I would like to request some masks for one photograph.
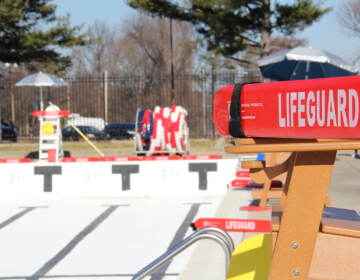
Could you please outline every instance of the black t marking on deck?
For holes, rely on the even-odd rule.
[[[217,171],[217,163],[189,163],[189,171],[192,172],[198,172],[199,176],[199,190],[207,190],[207,173]]]
[[[34,174],[37,175],[44,175],[44,192],[52,192],[52,175],[61,175],[62,173],[62,167],[60,166],[35,166],[34,169]]]
[[[122,180],[122,189],[123,191],[128,190],[130,190],[131,183],[130,178],[131,180],[131,176],[129,175],[139,173],[139,165],[112,165],[112,174],[121,174]]]

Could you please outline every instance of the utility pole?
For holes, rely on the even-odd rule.
[[[104,117],[106,124],[108,121],[108,72],[106,71],[103,72],[104,91]]]
[[[170,33],[170,54],[171,78],[171,104],[175,104],[175,88],[174,73],[174,69],[173,52],[173,31],[172,24],[172,20],[170,17],[169,21]]]
[[[7,67],[8,71],[8,85],[9,93],[11,100],[11,118],[12,124],[15,124],[15,100],[13,86],[13,79],[12,75],[13,69],[17,67],[17,64],[9,63],[5,63],[5,67]]]

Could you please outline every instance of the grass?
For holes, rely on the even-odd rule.
[[[134,141],[130,140],[111,140],[109,141],[92,141],[96,146],[100,148],[134,148]],[[5,150],[16,150],[20,149],[22,150],[38,148],[38,143],[31,142],[31,143],[22,142],[16,143],[6,142],[2,142],[0,146],[0,151]],[[210,148],[216,144],[218,140],[210,139],[191,139],[190,142],[190,146],[195,148],[196,147],[200,147],[204,148],[205,147]],[[63,147],[66,149],[91,149],[90,145],[85,141],[81,141],[75,142],[71,141],[67,142],[63,142]]]
[[[94,145],[100,149],[125,148],[133,148],[134,146],[134,142],[132,141],[124,140],[120,141],[112,140],[110,141],[96,141],[92,142]],[[81,150],[88,149],[92,149],[90,145],[86,142],[84,141],[81,141],[77,142],[64,142],[63,144],[63,148],[66,149],[83,149]]]
[[[108,141],[97,141],[93,142],[97,148],[107,156],[114,155],[114,156],[121,155],[126,155],[128,156],[135,155],[135,148],[134,141],[130,140],[112,140]],[[190,139],[190,154],[218,154],[225,155],[224,150],[224,144],[221,138],[217,139]],[[8,142],[2,142],[0,145],[0,157],[5,158],[12,158],[10,157],[18,158],[23,157],[30,152],[37,151],[40,145],[36,142],[27,143],[25,142],[14,143]],[[71,155],[76,157],[81,156],[98,156],[98,154],[86,141],[81,141],[77,142],[63,142],[63,150],[71,152]]]

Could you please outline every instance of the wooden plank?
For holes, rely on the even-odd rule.
[[[237,145],[242,145],[261,144],[275,144],[294,143],[315,142],[318,140],[314,139],[304,139],[276,138],[234,138],[232,143],[235,143]],[[231,143],[232,142],[229,142],[227,143]]]
[[[244,168],[250,168],[248,169],[255,168],[264,168],[265,166],[265,162],[263,161],[242,161],[241,163],[241,167]]]
[[[230,138],[233,140],[225,142],[227,144],[245,145],[258,144],[274,144],[295,143],[311,143],[330,142],[341,142],[356,141],[353,139],[332,139],[328,138],[308,139],[307,139],[285,138]]]
[[[293,143],[269,144],[259,144],[253,145],[249,144],[245,145],[231,145],[225,146],[226,152],[231,153],[255,153],[278,152],[295,152],[318,151],[328,151],[345,150],[349,150],[360,149],[360,140],[350,140],[348,141],[340,141],[318,142],[307,142],[305,141],[297,143]]]
[[[327,218],[322,218],[321,223],[321,232],[331,234],[360,238],[360,221],[343,220],[339,219]],[[359,266],[360,264],[360,259],[359,261]]]
[[[344,236],[360,238],[360,220],[350,220],[335,218],[325,218],[325,214],[322,215],[320,230],[321,232],[331,234],[340,235]],[[281,221],[282,211],[277,211],[273,209],[272,212],[272,232],[278,232],[280,227]]]
[[[332,279],[341,280],[356,280],[360,279],[360,239],[330,234],[318,233],[315,250],[310,270],[309,277],[310,280],[328,280]]]

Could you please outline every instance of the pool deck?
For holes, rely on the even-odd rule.
[[[12,279],[130,279],[140,269],[192,232],[188,224],[201,217],[222,217],[245,218],[249,216],[249,212],[239,211],[240,206],[251,204],[250,192],[246,191],[232,191],[223,196],[192,198],[191,197],[130,199],[125,198],[42,200],[0,201],[0,280]],[[149,278],[153,280],[165,279],[198,280],[224,279],[224,258],[223,253],[217,244],[210,244],[205,241],[184,252]],[[351,158],[352,151],[343,151],[338,155],[329,192],[334,206],[352,209],[360,212],[360,159]],[[236,245],[243,239],[243,233],[231,233]]]

